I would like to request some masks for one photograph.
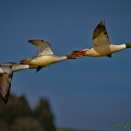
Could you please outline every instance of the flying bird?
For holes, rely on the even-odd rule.
[[[37,50],[37,56],[34,57],[30,59],[25,59],[20,61],[21,64],[27,64],[38,65],[37,71],[39,71],[41,68],[46,67],[57,62],[68,59],[73,59],[82,58],[82,56],[80,56],[74,53],[69,55],[61,56],[54,54],[52,50],[51,49],[51,44],[49,42],[42,40],[30,40],[27,42],[31,43],[36,46]]]
[[[11,82],[13,74],[13,72],[14,72],[26,69],[31,69],[39,67],[35,65],[29,65],[19,64],[12,62],[8,62],[6,63],[0,64],[0,94],[2,98],[4,103],[7,103],[8,101],[9,93],[10,95]]]
[[[105,25],[105,21],[101,21],[94,30],[92,39],[93,45],[91,48],[87,48],[82,50],[77,51],[73,51],[74,53],[85,56],[96,57],[100,57],[104,56],[111,57],[113,53],[120,51],[127,48],[131,48],[131,42],[125,44],[117,45],[112,44],[109,42],[109,38],[107,33]]]

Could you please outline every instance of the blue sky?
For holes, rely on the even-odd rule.
[[[55,117],[55,123],[57,127],[88,129],[120,130],[125,130],[122,127],[114,127],[115,123],[125,124],[126,123],[131,123],[131,68],[131,49],[127,49],[120,52],[113,54],[111,59],[107,57],[95,58],[87,57],[82,59],[72,60],[68,60],[51,65],[50,67],[44,68],[39,72],[35,74],[35,70],[27,70],[14,73],[12,83],[11,92],[19,95],[24,94],[33,107],[41,97],[46,97],[50,102],[53,113]],[[12,61],[19,63],[20,60],[33,57],[36,55],[36,50],[34,46],[27,42],[30,39],[42,39],[48,41],[52,44],[52,49],[56,54],[61,55],[69,54],[74,50],[83,49],[92,46],[92,36],[94,29],[101,20],[106,20],[106,27],[111,43],[116,44],[121,44],[131,42],[131,1],[129,0],[124,1],[120,0],[111,1],[99,0],[100,1],[94,0],[49,0],[51,1],[44,0],[12,1],[6,0],[8,1],[1,1],[0,8],[0,32],[1,36],[0,49],[1,54],[0,57],[0,63]],[[130,126],[126,130],[131,130]]]

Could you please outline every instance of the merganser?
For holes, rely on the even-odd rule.
[[[4,103],[7,103],[8,101],[8,99],[10,91],[11,85],[11,81],[13,74],[13,72],[20,71],[20,70],[31,69],[39,67],[35,65],[29,65],[19,64],[12,62],[8,62],[6,63],[0,64],[0,94],[2,98]]]
[[[59,55],[54,54],[50,47],[51,47],[51,44],[49,42],[42,40],[30,40],[27,42],[31,43],[37,47],[37,56],[33,57],[35,58],[29,59],[25,59],[20,61],[20,63],[25,64],[39,65],[38,66],[37,71],[38,71],[42,68],[50,65],[63,60],[69,59],[73,59],[82,58],[82,56],[80,56],[74,53],[69,55],[61,56],[57,56]]]
[[[73,51],[74,53],[85,56],[95,57],[99,57],[106,56],[111,57],[112,54],[116,52],[120,51],[127,48],[131,48],[131,42],[125,44],[117,45],[112,44],[109,42],[109,38],[105,27],[105,21],[101,21],[97,26],[94,31],[92,39],[93,43],[93,47],[84,49],[84,50],[77,51]]]

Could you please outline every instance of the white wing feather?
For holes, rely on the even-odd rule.
[[[31,43],[36,46],[37,50],[37,56],[44,55],[54,54],[51,49],[50,46],[51,48],[51,44],[49,42],[42,40],[30,40],[27,42]]]
[[[101,21],[97,26],[94,31],[93,34],[92,40],[93,42],[93,46],[97,46],[110,45],[109,39],[105,26],[105,21]]]

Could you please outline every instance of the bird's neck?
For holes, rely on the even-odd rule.
[[[15,72],[21,70],[29,69],[29,66],[27,65],[17,64],[12,67],[12,71]]]
[[[65,56],[58,56],[57,59],[59,61],[66,60],[68,58]]]

